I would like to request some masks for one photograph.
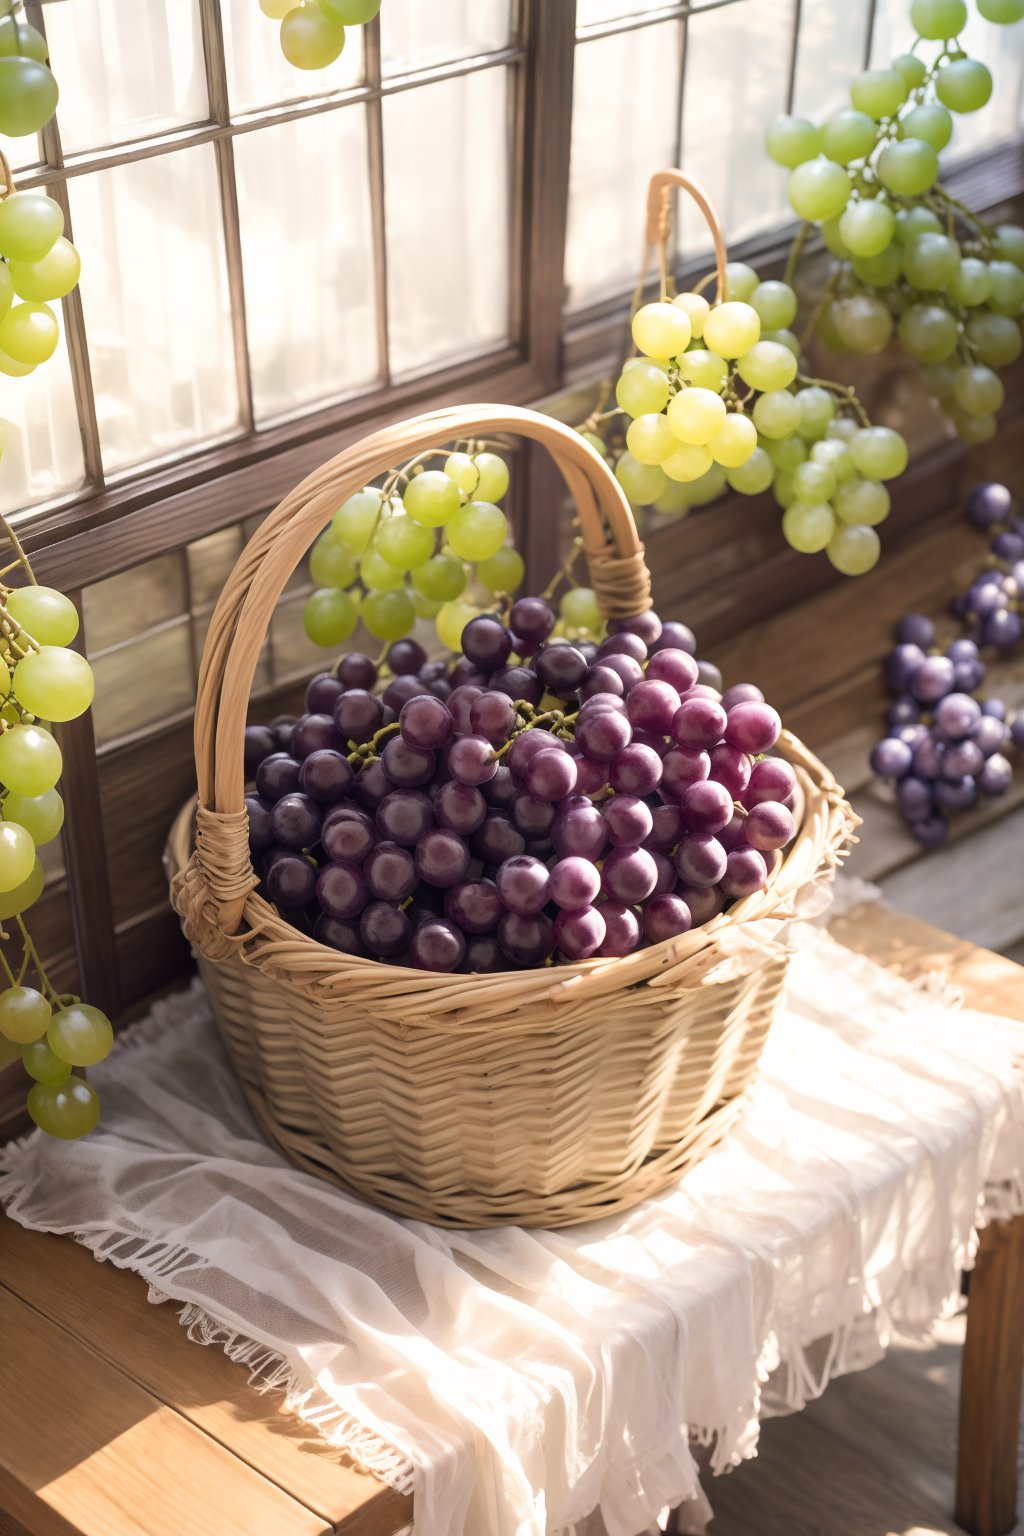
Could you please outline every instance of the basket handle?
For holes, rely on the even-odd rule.
[[[304,480],[273,511],[244,550],[227,581],[213,613],[199,674],[195,720],[195,748],[200,807],[221,817],[244,818],[243,742],[248,702],[258,660],[272,611],[289,577],[338,506],[379,475],[421,453],[460,438],[510,431],[543,444],[553,456],[578,509],[583,547],[598,602],[607,617],[627,617],[650,607],[650,579],[630,506],[606,462],[575,431],[552,418],[522,408],[484,405],[445,408],[383,429],[349,447]],[[242,871],[235,848],[230,859],[240,884]],[[220,862],[228,851],[222,847],[216,855]]]
[[[658,249],[662,294],[666,287],[668,270],[667,245],[671,229],[671,192],[676,188],[686,191],[696,204],[704,218],[713,241],[716,267],[716,303],[724,302],[727,290],[727,253],[724,234],[714,206],[700,183],[677,168],[667,168],[655,173],[648,183],[645,268],[651,247]]]

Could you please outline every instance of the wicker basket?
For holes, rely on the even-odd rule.
[[[606,616],[628,616],[649,606],[649,579],[629,506],[603,459],[574,431],[528,410],[482,406],[444,410],[386,429],[347,450],[302,483],[271,515],[240,557],[213,615],[200,673],[195,734],[199,799],[177,819],[168,850],[172,900],[199,961],[221,1031],[262,1130],[298,1165],[399,1214],[459,1228],[501,1224],[564,1226],[621,1210],[662,1189],[717,1142],[737,1114],[759,1058],[784,981],[788,951],[779,932],[800,890],[833,866],[850,832],[851,816],[836,781],[798,741],[785,735],[780,747],[796,769],[804,805],[798,832],[768,889],[742,900],[698,930],[622,958],[479,976],[430,974],[340,954],[299,933],[254,891],[244,806],[243,735],[248,697],[267,622],[288,577],[339,503],[393,465],[455,439],[506,431],[532,438],[550,450],[575,500],[593,585]]]

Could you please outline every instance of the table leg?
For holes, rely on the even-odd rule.
[[[1024,1216],[1008,1222],[995,1222],[983,1230],[975,1267],[970,1275],[966,1334],[962,1363],[955,1521],[972,1536],[1004,1536],[1015,1525],[1018,1475],[1018,1443],[1024,1358]]]

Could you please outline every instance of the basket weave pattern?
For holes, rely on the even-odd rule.
[[[173,828],[168,853],[172,900],[198,959],[223,1036],[262,1129],[299,1165],[397,1213],[460,1228],[495,1224],[566,1225],[621,1210],[660,1190],[719,1140],[743,1103],[781,993],[788,958],[783,929],[801,890],[832,869],[852,831],[853,817],[834,778],[798,741],[784,733],[780,748],[794,765],[803,802],[799,831],[768,889],[745,898],[702,928],[625,957],[480,976],[432,974],[340,954],[299,933],[254,891],[243,799],[242,731],[254,669],[273,605],[291,572],[341,501],[397,462],[456,439],[509,430],[538,440],[550,450],[576,503],[592,582],[606,616],[627,616],[649,607],[649,578],[628,504],[605,462],[572,430],[528,411],[484,406],[440,411],[388,429],[347,450],[302,483],[268,518],[239,560],[213,615],[201,671],[196,716],[198,811],[186,807]]]

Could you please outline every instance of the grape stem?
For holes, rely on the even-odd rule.
[[[812,309],[805,326],[799,337],[800,348],[801,352],[805,350],[813,334],[819,318],[838,288],[842,268],[836,267],[832,271],[826,284]]]
[[[823,389],[850,406],[863,427],[871,427],[871,421],[852,386],[844,385],[828,380],[798,374],[797,381],[802,387],[817,387]]]
[[[575,565],[583,546],[583,540],[581,536],[576,536],[573,541],[570,552],[562,566],[558,569],[548,585],[540,595],[543,600],[547,601],[551,599],[563,581],[569,583],[575,580]]]
[[[41,984],[42,990],[54,1006],[61,1007],[78,1002],[78,996],[58,994],[50,982],[44,967],[22,917],[18,914],[15,919],[22,936],[23,954],[23,964],[19,979],[24,976],[30,959]]]
[[[805,220],[800,226],[795,235],[788,255],[782,281],[792,287],[801,255],[812,226]]]

